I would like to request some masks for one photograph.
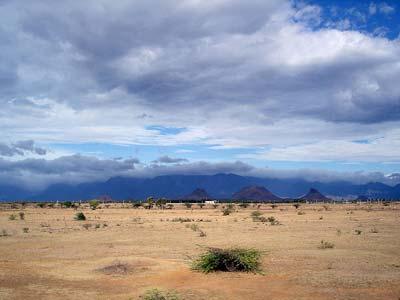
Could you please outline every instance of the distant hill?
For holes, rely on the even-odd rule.
[[[279,201],[283,199],[279,197],[270,192],[269,190],[264,187],[260,186],[248,186],[233,194],[232,199],[237,200],[242,200],[263,201]]]
[[[49,201],[88,200],[104,195],[108,195],[114,200],[131,199],[145,199],[150,196],[157,197],[165,197],[171,199],[180,199],[182,195],[188,195],[199,187],[207,191],[208,195],[214,199],[229,199],[239,190],[251,186],[267,187],[270,192],[281,197],[294,199],[306,194],[312,186],[323,194],[338,197],[346,197],[350,195],[354,198],[360,195],[370,198],[391,199],[400,199],[400,184],[393,187],[377,182],[359,185],[344,181],[338,181],[325,183],[316,181],[307,181],[303,179],[293,178],[282,179],[276,178],[261,178],[219,173],[214,175],[168,175],[151,178],[113,177],[105,181],[98,181],[78,184],[74,185],[63,183],[54,184],[39,192],[27,191],[16,184],[0,185],[0,200],[4,201],[21,200]]]
[[[204,200],[211,199],[211,198],[206,191],[206,190],[199,188],[197,188],[191,193],[182,197],[182,199],[189,200],[197,200],[195,201]]]
[[[325,196],[318,191],[318,190],[314,188],[310,188],[309,192],[305,195],[300,198],[300,200],[315,201],[326,201],[331,200]]]

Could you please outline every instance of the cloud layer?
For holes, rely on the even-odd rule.
[[[400,162],[400,104],[400,41],[377,34],[357,31],[347,18],[333,24],[324,19],[324,10],[316,5],[278,0],[238,0],[198,1],[163,0],[113,1],[100,0],[55,2],[50,0],[25,2],[0,0],[0,60],[5,63],[0,64],[0,129],[0,155],[11,157],[27,152],[44,156],[47,150],[34,146],[32,139],[42,144],[73,143],[97,143],[153,145],[201,145],[217,149],[240,148],[250,149],[241,159],[300,161],[327,161]],[[386,4],[371,2],[368,8],[370,18],[377,14],[391,16],[397,8]],[[185,158],[177,159],[161,155],[157,162],[161,164],[185,163]],[[114,163],[123,168],[132,164],[111,161],[110,175],[114,174]],[[57,159],[40,163],[55,164]],[[26,142],[9,144],[9,140]],[[13,163],[2,160],[2,166]],[[165,130],[169,128],[177,128],[176,132]]]

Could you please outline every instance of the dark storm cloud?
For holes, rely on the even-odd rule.
[[[39,159],[26,159],[19,161],[8,161],[0,158],[0,184],[20,184],[28,188],[39,190],[53,183],[80,183],[107,179],[114,176],[151,177],[174,174],[187,175],[211,175],[219,173],[232,173],[247,176],[254,176],[270,178],[299,178],[314,181],[327,182],[344,180],[355,183],[378,182],[384,182],[390,184],[400,183],[398,173],[388,177],[379,172],[370,173],[366,172],[337,172],[305,169],[301,170],[278,170],[266,168],[256,168],[241,161],[231,162],[220,162],[212,163],[203,161],[175,164],[151,164],[147,165],[139,164],[138,159],[118,160],[99,159],[80,155],[72,155],[51,160]]]

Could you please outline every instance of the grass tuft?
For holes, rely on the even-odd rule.
[[[147,291],[146,291],[144,295],[139,297],[141,298],[139,299],[148,300],[179,300],[181,299],[176,293],[172,292],[166,292],[156,289],[152,289]]]

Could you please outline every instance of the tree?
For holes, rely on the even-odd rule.
[[[164,198],[159,198],[155,203],[156,206],[161,209],[164,209],[167,202],[168,201]]]

